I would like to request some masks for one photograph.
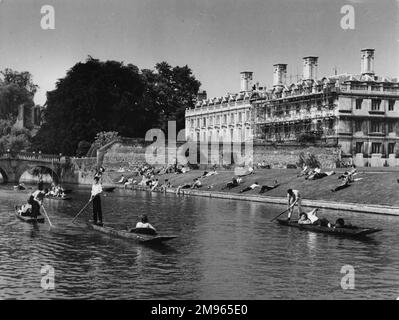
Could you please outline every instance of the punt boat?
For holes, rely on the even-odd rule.
[[[88,224],[88,227],[94,230],[110,235],[121,238],[130,239],[137,243],[144,244],[152,245],[161,244],[167,241],[173,240],[178,236],[157,235],[153,230],[147,230],[147,228],[134,228],[130,230],[119,230],[109,227],[105,226],[101,226],[93,224]]]
[[[298,221],[292,220],[289,221],[284,219],[277,219],[278,223],[281,225],[297,228],[301,230],[311,231],[315,232],[331,234],[342,236],[351,237],[363,237],[380,231],[383,229],[370,228],[366,228],[351,226],[346,227],[342,228],[333,228],[325,226],[314,225],[306,224],[298,224]]]
[[[69,196],[58,196],[46,195],[45,198],[53,200],[70,200],[73,199]]]
[[[16,217],[22,221],[27,222],[25,223],[30,223],[34,224],[39,223],[44,223],[45,221],[44,217],[41,215],[39,215],[36,219],[30,216],[27,216],[21,215],[21,207],[19,206],[15,206],[15,213]]]

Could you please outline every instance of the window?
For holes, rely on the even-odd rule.
[[[205,128],[206,124],[206,118],[204,116],[203,121],[203,125]]]
[[[372,143],[372,153],[380,153],[381,149],[381,143]]]
[[[372,111],[376,111],[380,110],[380,108],[381,100],[373,99],[372,102],[371,109]]]
[[[248,121],[249,123],[250,119],[250,111],[246,111],[246,121]]]
[[[381,131],[381,126],[380,122],[375,121],[371,121],[371,132],[376,133],[380,133]]]
[[[230,123],[233,124],[234,122],[234,114],[231,114],[230,117]]]
[[[356,153],[362,153],[363,151],[362,152],[363,148],[363,142],[356,142]]]
[[[356,99],[356,110],[360,110],[362,106],[362,103],[363,99]]]
[[[389,123],[388,121],[388,131],[389,133],[394,132],[394,124],[391,120]]]
[[[227,122],[227,115],[224,115],[223,118],[223,124],[226,124]]]
[[[362,122],[360,121],[356,121],[355,119],[355,132],[359,132],[362,131]]]
[[[298,104],[296,107],[296,113],[299,114],[300,112],[300,107]]]
[[[242,114],[240,111],[238,114],[238,122],[241,123],[242,121]]]
[[[394,153],[395,149],[395,143],[388,143],[388,154],[394,154],[395,152]]]
[[[394,111],[395,100],[389,100],[388,103],[388,110],[390,111]]]
[[[200,118],[198,118],[197,121],[197,127],[200,127]],[[198,140],[199,140],[199,139],[198,138]]]

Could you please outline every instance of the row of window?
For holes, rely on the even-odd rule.
[[[380,111],[381,103],[381,99],[372,99],[371,102],[371,110],[374,111]],[[394,111],[395,100],[391,99],[389,100],[388,101],[388,111]],[[361,110],[362,108],[363,99],[356,99],[356,110]]]
[[[198,127],[205,127],[208,125],[213,125],[220,124],[221,119],[222,120],[222,124],[227,124],[228,120],[230,124],[235,124],[236,114],[231,114],[229,115],[225,114],[221,116],[219,115],[200,118],[190,120],[190,126],[191,128]],[[250,121],[250,111],[246,111],[245,113],[243,112],[238,112],[237,115],[237,122],[239,123],[243,122],[243,117],[245,117],[245,121]]]
[[[371,153],[384,153],[384,145],[381,143],[378,142],[374,143],[374,141],[371,145]],[[366,152],[364,144],[364,142],[356,142],[355,149],[356,153],[364,153]],[[387,148],[387,154],[393,154],[395,153],[395,149],[396,143],[388,143]]]
[[[387,123],[379,120],[371,120],[370,123],[370,132],[373,133],[383,133],[387,128],[387,132],[390,133],[395,131],[395,122],[390,120],[387,124],[386,128],[385,124]],[[367,125],[367,121],[366,123],[362,121],[356,121],[354,122],[355,130],[353,131],[357,132],[364,131],[362,130],[363,124]]]
[[[220,139],[224,137],[233,140],[239,140],[244,141],[250,134],[250,129],[248,128],[244,129],[238,128],[235,135],[234,129],[230,129],[229,131],[225,129],[222,130],[222,131],[218,129],[213,132],[211,131],[205,132],[199,133],[201,132],[197,132],[196,135],[192,134],[192,139],[196,139],[198,141],[211,141],[216,139]]]

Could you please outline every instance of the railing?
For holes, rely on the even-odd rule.
[[[21,152],[15,153],[11,151],[12,152],[7,152],[0,154],[0,159],[11,159],[24,160],[33,161],[52,162],[61,162],[63,157],[60,155],[52,155],[48,154],[36,153]]]

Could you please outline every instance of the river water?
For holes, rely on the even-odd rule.
[[[26,201],[27,193],[13,191],[11,185],[0,187],[0,299],[52,299],[56,298],[109,299],[337,299],[396,299],[399,295],[399,252],[398,241],[399,217],[380,216],[321,210],[320,216],[325,216],[332,220],[339,216],[354,224],[384,228],[382,232],[375,234],[368,240],[356,240],[298,230],[271,223],[270,219],[282,211],[285,207],[256,203],[125,190],[118,190],[103,197],[104,221],[117,229],[135,225],[138,215],[147,213],[153,225],[162,233],[177,235],[177,239],[162,247],[148,247],[89,230],[83,226],[85,218],[89,216],[90,208],[76,226],[70,224],[72,218],[89,198],[89,189],[74,186],[73,201],[46,200],[45,207],[55,227],[50,230],[48,224],[33,226],[19,221],[13,214],[13,206]],[[55,271],[55,290],[44,290],[41,286],[41,266],[51,265]],[[354,289],[344,290],[341,286],[341,267],[350,265],[355,271]]]

